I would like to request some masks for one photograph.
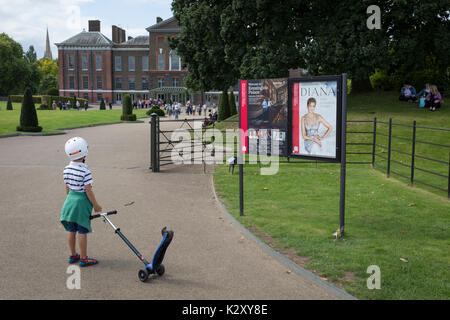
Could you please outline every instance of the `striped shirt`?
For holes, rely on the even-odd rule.
[[[69,165],[64,168],[63,175],[65,184],[72,190],[76,192],[85,192],[85,185],[92,184],[93,180],[92,177],[91,172],[88,167],[84,163],[71,161]]]

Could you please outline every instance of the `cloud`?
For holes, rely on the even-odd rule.
[[[22,44],[25,52],[29,45],[33,45],[38,54],[38,58],[42,57],[45,50],[45,43],[46,29],[48,26],[53,57],[56,58],[57,54],[57,49],[54,43],[61,42],[77,33],[81,32],[83,21],[89,20],[89,17],[82,17],[80,5],[89,2],[93,2],[93,0],[14,0],[13,3],[9,0],[0,0],[0,31],[6,33],[16,41]]]
[[[171,0],[48,0],[0,0],[0,33],[4,32],[22,45],[23,49],[27,51],[29,46],[33,44],[39,59],[43,56],[45,49],[46,28],[48,27],[53,57],[57,58],[57,47],[53,44],[62,42],[88,28],[88,20],[101,20],[101,32],[111,39],[111,24],[119,25],[126,30],[127,36],[149,35],[145,28],[154,24],[157,16],[167,19],[172,16],[171,7]]]

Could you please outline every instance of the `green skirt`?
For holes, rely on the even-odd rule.
[[[64,203],[62,210],[60,221],[67,231],[67,222],[74,222],[92,232],[90,220],[90,217],[93,207],[85,192],[77,192],[70,190]]]

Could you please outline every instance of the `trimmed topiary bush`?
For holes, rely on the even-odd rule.
[[[229,94],[228,99],[229,104],[230,116],[236,115],[237,114],[237,110],[236,106],[235,99],[233,91],[232,90]]]
[[[13,108],[10,96],[8,96],[7,105],[6,110],[13,110]]]
[[[228,95],[226,90],[224,90],[221,95],[220,97],[218,109],[218,120],[224,120],[230,117],[230,113],[228,103]]]
[[[162,110],[157,106],[153,106],[151,109],[146,112],[146,116],[147,115],[151,116],[152,113],[156,113],[158,116],[163,117],[165,116],[165,114],[164,110]]]
[[[22,104],[20,119],[20,124],[17,128],[16,127],[17,131],[32,132],[41,132],[43,128],[38,125],[38,121],[36,109],[33,100],[31,89],[27,88],[25,92]]]
[[[124,121],[136,121],[136,115],[132,113],[133,109],[131,98],[132,97],[128,94],[125,94],[123,98],[122,105],[122,111],[121,120]]]
[[[47,90],[46,94],[50,96],[59,96],[59,90],[56,88],[51,88]]]

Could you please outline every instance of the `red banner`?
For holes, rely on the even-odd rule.
[[[248,127],[247,110],[248,105],[247,100],[247,81],[243,79],[240,83],[240,118],[241,124],[240,122],[241,134],[241,153],[248,153],[248,148],[247,131]]]
[[[293,97],[292,102],[292,150],[293,148],[292,153],[294,154],[298,154],[300,153],[300,149],[299,136],[300,132],[299,123],[300,123],[299,118],[299,83],[294,83],[292,87],[293,88],[292,97]]]

